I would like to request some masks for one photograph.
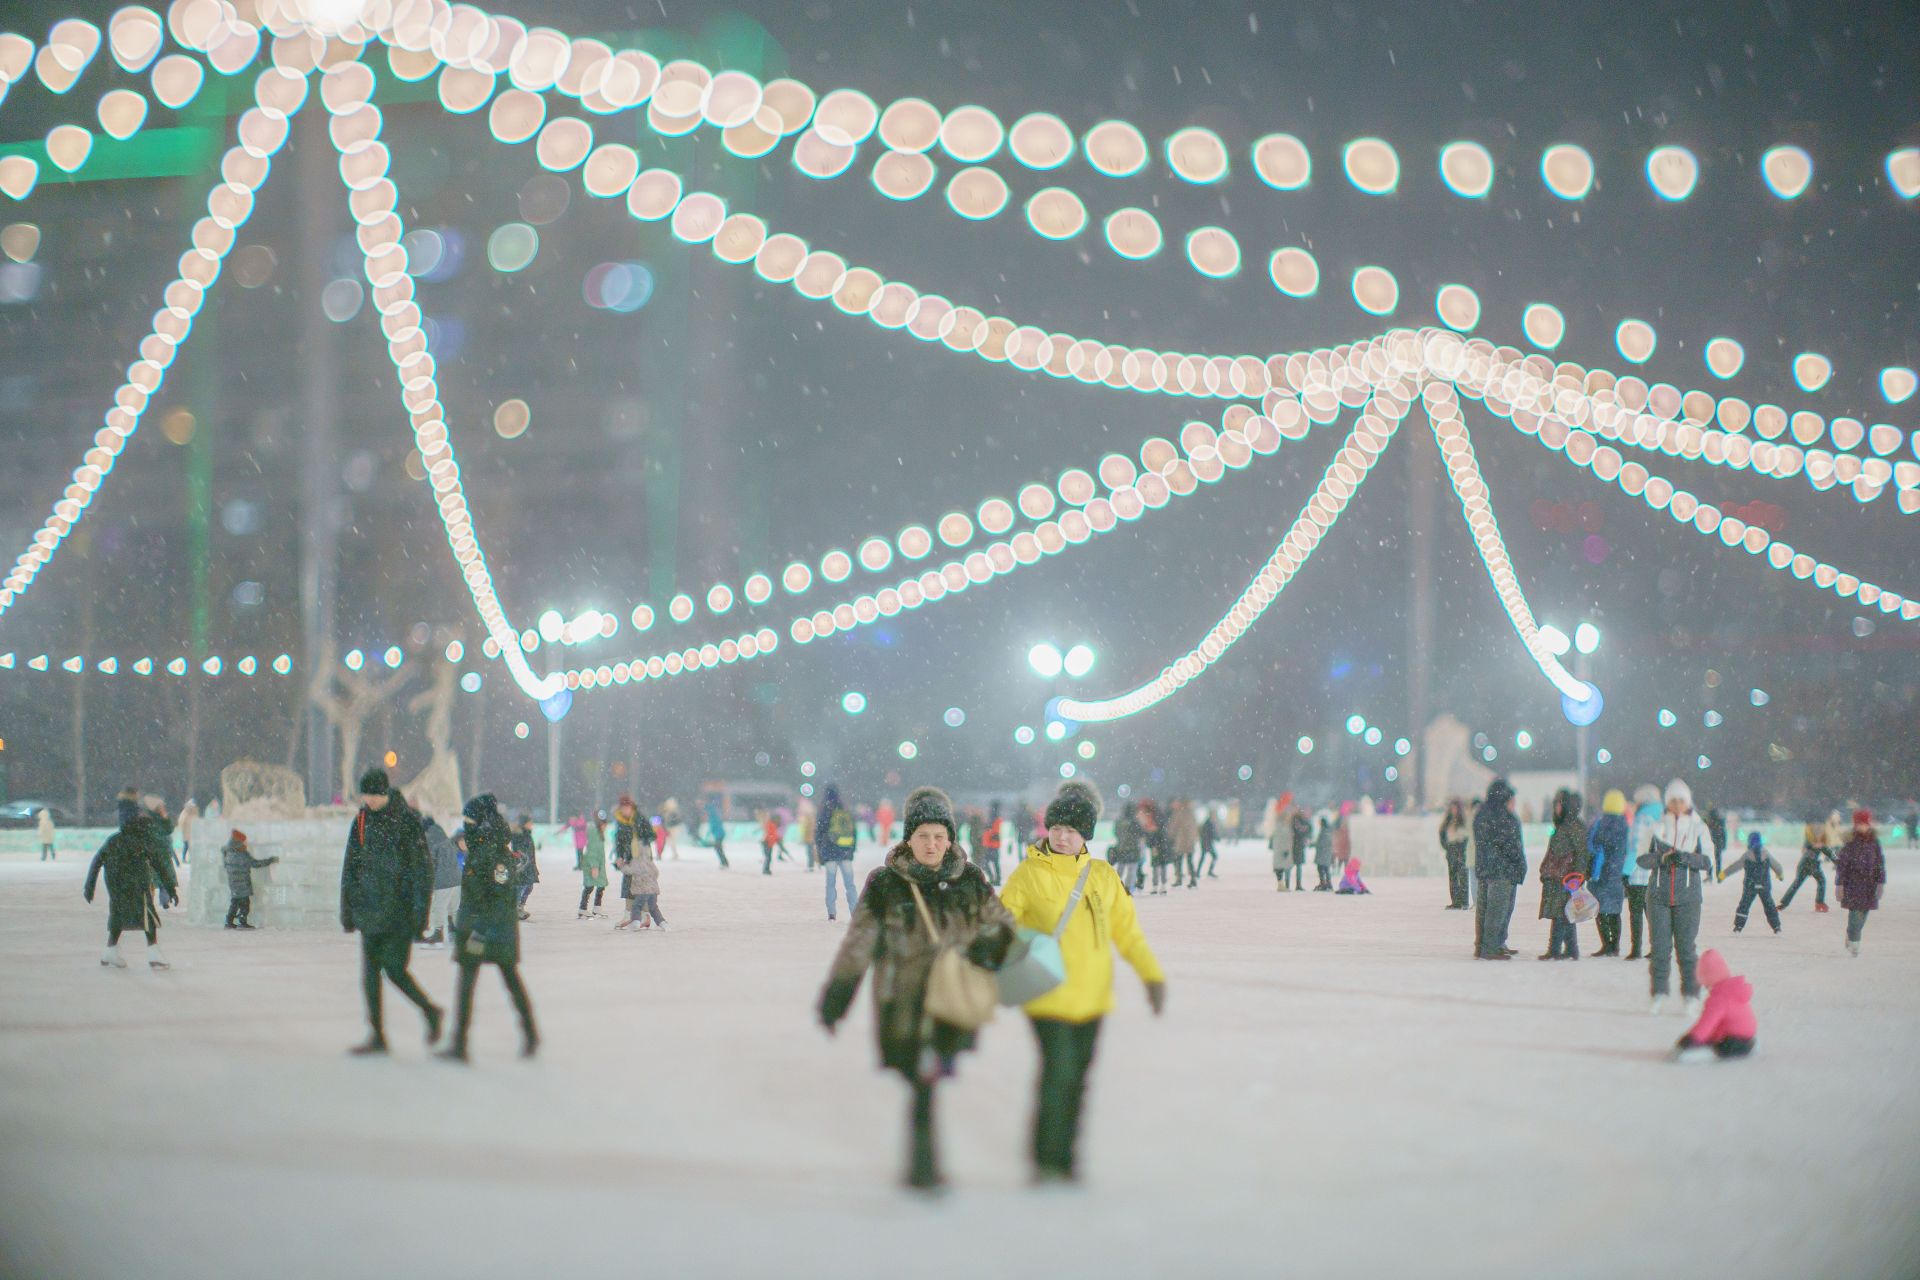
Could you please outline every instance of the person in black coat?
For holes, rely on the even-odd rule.
[[[460,969],[451,1044],[438,1055],[449,1061],[467,1062],[474,990],[482,963],[496,964],[520,1020],[523,1040],[521,1057],[532,1058],[539,1045],[530,998],[517,970],[519,905],[515,881],[519,862],[510,847],[510,832],[492,793],[473,797],[464,808],[467,856],[462,880],[459,911],[454,927],[454,958]]]
[[[1527,871],[1522,828],[1512,808],[1515,793],[1505,778],[1496,778],[1489,786],[1484,802],[1474,816],[1472,825],[1475,850],[1474,871],[1480,885],[1475,904],[1476,934],[1475,955],[1482,960],[1510,960],[1515,952],[1506,946],[1507,933],[1514,906],[1517,887],[1526,879]]]
[[[438,1039],[443,1015],[407,971],[411,946],[423,931],[428,914],[433,880],[432,861],[420,820],[381,769],[369,769],[359,781],[362,806],[349,829],[342,872],[341,921],[344,931],[361,933],[363,993],[370,1030],[369,1039],[349,1051],[357,1055],[383,1054],[387,1049],[382,1020],[382,974],[423,1013],[426,1023],[426,1040],[429,1047]]]
[[[508,838],[509,848],[515,860],[516,905],[519,919],[528,919],[530,914],[525,905],[534,887],[539,881],[533,822],[530,815],[521,813]]]
[[[161,971],[170,967],[156,946],[159,918],[154,899],[155,885],[161,889],[161,901],[169,905],[180,901],[170,844],[171,829],[162,804],[156,800],[150,809],[123,793],[120,805],[121,826],[101,847],[89,868],[83,890],[85,900],[92,903],[98,882],[104,872],[109,905],[108,942],[100,963],[105,967],[126,968],[117,946],[121,933],[131,929],[145,933],[150,968]]]

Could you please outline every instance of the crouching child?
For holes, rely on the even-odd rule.
[[[1698,968],[1700,980],[1708,992],[1701,1014],[1692,1028],[1677,1042],[1672,1055],[1674,1061],[1688,1063],[1749,1056],[1754,1047],[1758,1022],[1751,1006],[1752,988],[1746,978],[1732,974],[1726,961],[1717,950],[1710,949],[1701,955]]]

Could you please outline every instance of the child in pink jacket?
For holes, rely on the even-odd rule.
[[[1336,895],[1366,894],[1370,892],[1361,877],[1361,862],[1358,855],[1347,857],[1342,878],[1336,891]]]
[[[1672,1057],[1679,1062],[1695,1062],[1748,1056],[1754,1047],[1757,1021],[1751,1006],[1752,988],[1746,979],[1732,974],[1723,956],[1715,949],[1701,954],[1698,969],[1699,980],[1709,991],[1697,1022],[1676,1044]]]

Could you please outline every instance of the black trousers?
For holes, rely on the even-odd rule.
[[[1450,905],[1457,909],[1464,909],[1469,905],[1468,882],[1468,873],[1463,850],[1458,856],[1450,853],[1446,857]]]
[[[405,932],[361,934],[363,964],[362,975],[363,996],[369,1024],[375,1040],[384,1040],[382,1008],[382,976],[389,981],[424,1014],[435,1007],[407,970],[413,937]]]
[[[1636,956],[1643,954],[1643,935],[1645,928],[1646,902],[1647,886],[1629,883],[1626,890],[1630,929],[1631,955]]]
[[[1798,870],[1796,877],[1780,901],[1778,906],[1783,910],[1789,906],[1794,896],[1803,883],[1810,878],[1816,882],[1816,905],[1825,905],[1826,880],[1822,869],[1817,863],[1810,868],[1803,863]]]
[[[451,1046],[454,1051],[464,1056],[467,1049],[474,993],[482,961],[463,957],[459,961],[460,971],[456,996],[456,1017]],[[519,1017],[524,1042],[530,1048],[538,1041],[530,998],[514,964],[499,964],[498,968],[513,1006]]]
[[[717,856],[720,867],[724,869],[729,866],[724,847],[724,841],[720,839],[715,839],[712,846]]]
[[[579,911],[587,911],[590,902],[595,907],[602,905],[605,891],[605,885],[597,887],[589,885],[584,886],[579,906]]]
[[[1032,1156],[1037,1171],[1070,1175],[1075,1173],[1076,1149],[1087,1076],[1093,1062],[1101,1020],[1078,1023],[1036,1017],[1031,1019],[1041,1056],[1033,1134]]]
[[[1621,935],[1621,915],[1617,913],[1599,913],[1596,918],[1596,926],[1601,942],[1600,954],[1617,954]]]
[[[1750,881],[1745,885],[1735,916],[1734,927],[1737,932],[1745,927],[1755,898],[1760,902],[1770,926],[1778,933],[1781,926],[1779,912],[1773,900],[1770,883],[1754,883]]]
[[[250,895],[233,895],[230,900],[230,904],[225,922],[226,926],[248,923],[250,908]]]

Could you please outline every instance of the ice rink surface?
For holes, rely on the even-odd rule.
[[[472,1068],[427,1060],[414,1011],[388,992],[389,1060],[350,1060],[342,1051],[363,1034],[352,937],[165,927],[170,973],[149,973],[136,938],[124,973],[98,967],[106,908],[79,900],[84,858],[0,860],[0,1268],[11,1277],[534,1277],[611,1274],[687,1277],[1550,1276],[1903,1277],[1920,1274],[1920,856],[1890,849],[1890,886],[1857,961],[1843,952],[1844,913],[1815,916],[1804,893],[1775,938],[1758,916],[1737,939],[1730,932],[1738,881],[1710,888],[1702,936],[1755,984],[1760,1048],[1750,1062],[1679,1068],[1662,1060],[1684,1019],[1646,1013],[1646,967],[1613,959],[1546,964],[1537,883],[1524,889],[1507,965],[1470,960],[1471,916],[1445,910],[1441,880],[1380,880],[1366,899],[1275,892],[1263,849],[1247,843],[1224,858],[1220,879],[1138,903],[1171,982],[1168,1016],[1151,1019],[1138,983],[1126,972],[1093,1076],[1082,1189],[1030,1191],[1023,1156],[1036,1054],[1022,1018],[1004,1013],[939,1101],[950,1193],[929,1203],[894,1188],[904,1144],[904,1088],[875,1069],[866,992],[837,1039],[819,1031],[811,1007],[842,927],[824,921],[820,877],[782,863],[765,879],[745,848],[725,875],[698,848],[661,867],[670,934],[616,935],[608,922],[576,923],[569,851],[548,849],[522,945],[545,1045],[537,1062],[519,1062],[511,1013],[493,975],[482,980]],[[414,971],[444,1001],[454,977],[446,953],[415,950]]]

